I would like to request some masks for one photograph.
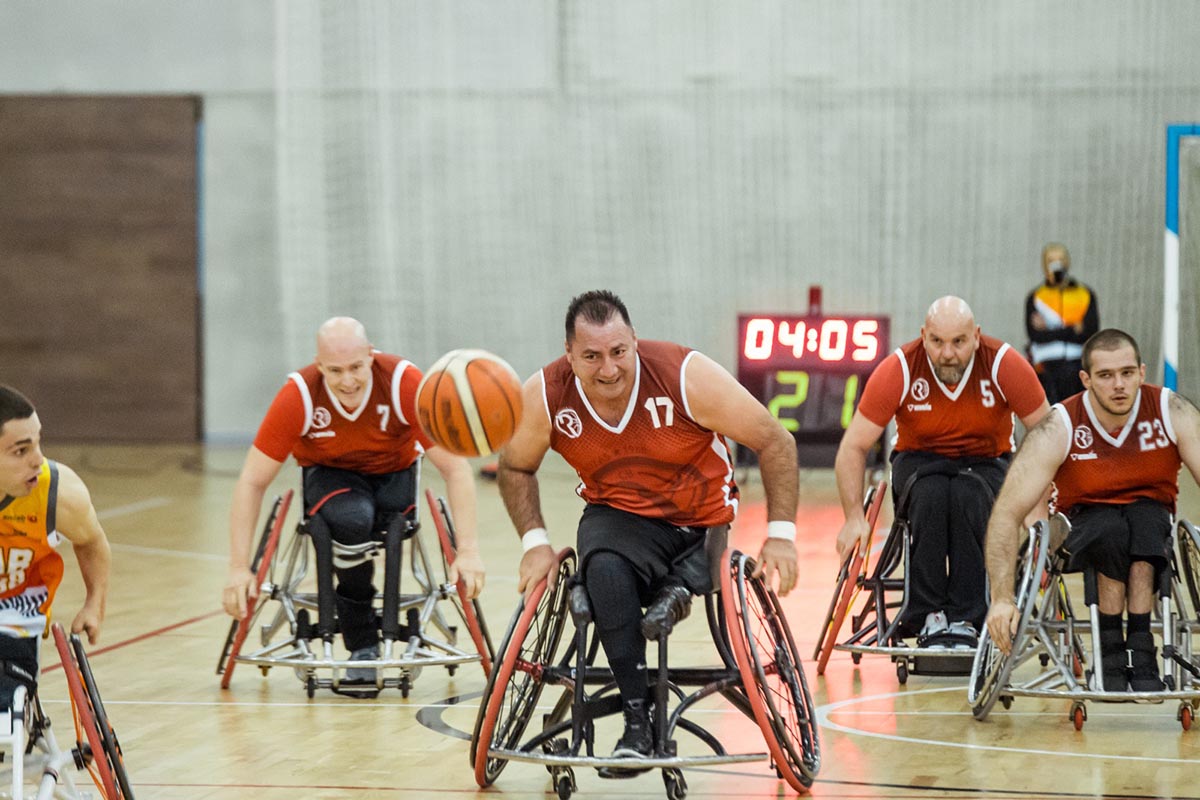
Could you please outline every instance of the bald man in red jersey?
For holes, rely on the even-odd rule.
[[[856,541],[865,546],[868,527],[862,510],[866,456],[893,417],[898,433],[892,452],[892,488],[897,502],[919,469],[922,473],[909,490],[908,517],[914,537],[905,614],[901,620],[901,635],[919,634],[919,645],[948,641],[972,645],[987,611],[983,539],[993,498],[1002,483],[1013,448],[1013,414],[1029,428],[1050,410],[1033,368],[1009,344],[983,335],[966,301],[947,295],[930,305],[920,337],[904,345],[880,363],[870,377],[858,407],[842,439],[835,462],[837,485],[846,520],[837,537],[837,550],[843,558]]]
[[[1067,515],[1073,528],[1065,543],[1069,571],[1096,569],[1104,691],[1160,691],[1165,687],[1159,675],[1150,623],[1156,571],[1166,566],[1181,463],[1200,483],[1200,413],[1191,402],[1166,388],[1144,383],[1145,370],[1136,341],[1125,332],[1106,328],[1084,343],[1080,378],[1086,390],[1055,405],[1049,417],[1030,431],[1016,457],[989,520],[987,554],[992,600],[987,622],[992,639],[1007,654],[1018,619],[1012,592],[1022,519],[1052,481],[1051,508]],[[1123,613],[1128,609],[1128,635],[1122,631]]]
[[[474,481],[469,461],[433,444],[416,423],[416,391],[422,376],[418,368],[406,359],[373,349],[361,322],[350,317],[333,317],[317,329],[315,362],[289,375],[264,417],[235,485],[230,516],[230,554],[228,578],[221,598],[227,614],[244,619],[260,589],[250,568],[253,532],[265,492],[290,455],[303,469],[303,499],[314,524],[326,525],[334,542],[355,547],[369,541],[381,512],[404,513],[415,506],[420,463],[426,456],[443,476],[458,535],[457,557],[448,576],[452,584],[462,579],[468,597],[476,597],[486,579],[477,543]],[[337,620],[352,661],[378,658],[379,625],[372,609],[374,564],[368,559],[355,563],[335,562]],[[345,674],[349,683],[374,683],[374,670],[353,667]]]

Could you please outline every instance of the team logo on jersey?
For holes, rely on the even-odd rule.
[[[330,424],[332,419],[329,410],[324,407],[319,406],[314,409],[312,417],[312,427],[316,429],[322,429],[326,427]]]
[[[1087,425],[1080,425],[1074,429],[1074,442],[1077,447],[1085,450],[1091,448],[1094,442],[1093,432]]]
[[[911,394],[914,399],[919,402],[926,400],[929,395],[929,385],[925,378],[919,378],[912,383]]]
[[[564,435],[572,439],[578,438],[582,433],[582,422],[579,416],[575,410],[571,408],[565,408],[558,411],[555,416],[554,421],[555,427]]]

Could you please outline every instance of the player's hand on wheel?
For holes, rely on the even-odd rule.
[[[256,576],[248,569],[231,569],[222,596],[222,605],[227,614],[237,619],[244,619],[248,612],[249,602],[257,597],[259,589]]]
[[[778,585],[777,594],[783,596],[789,593],[796,584],[797,572],[797,555],[794,542],[779,538],[768,538],[761,549],[756,567],[751,577],[763,579],[767,586],[771,587],[774,575],[778,573]]]
[[[992,603],[989,609],[986,621],[987,627],[992,640],[999,650],[1006,655],[1010,655],[1019,620],[1019,612],[1014,602],[1009,599],[1002,599]]]
[[[524,555],[520,563],[517,590],[527,598],[543,578],[547,579],[547,589],[553,588],[557,579],[557,570],[554,569],[557,564],[556,554],[550,545],[539,545],[528,550]]]

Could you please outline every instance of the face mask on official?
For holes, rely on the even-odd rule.
[[[1050,262],[1047,266],[1051,285],[1061,285],[1065,280],[1067,269],[1066,264],[1060,260],[1055,260]]]

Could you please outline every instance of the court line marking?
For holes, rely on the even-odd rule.
[[[101,520],[110,519],[137,513],[147,510],[164,507],[171,504],[171,500],[166,497],[154,497],[112,508],[97,512],[97,517]]]
[[[963,691],[961,686],[906,690],[853,698],[817,706],[818,722],[821,726],[848,734],[927,746],[941,746],[969,750],[1078,758],[1147,762],[1173,764],[1195,763],[1193,758],[1174,758],[1096,753],[1077,753],[1029,748],[1011,747],[912,737],[853,728],[833,722],[829,719],[830,715],[848,706],[868,701],[942,692]]]

